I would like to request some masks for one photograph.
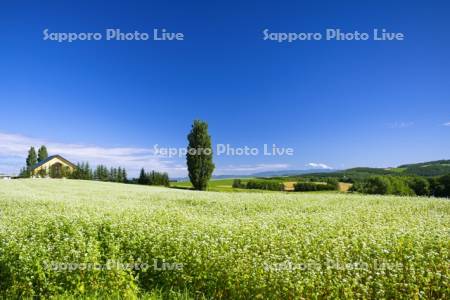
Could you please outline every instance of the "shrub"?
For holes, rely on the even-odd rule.
[[[232,187],[235,188],[246,188],[245,182],[244,184],[241,179],[234,179],[233,182]]]
[[[410,179],[406,177],[382,176],[372,176],[367,179],[354,184],[352,191],[368,194],[391,195],[397,195],[408,196],[415,195],[414,190],[410,187],[409,182]]]
[[[72,179],[88,180],[92,180],[93,176],[93,172],[88,162],[85,162],[81,163],[77,163],[77,165],[73,172],[70,174],[69,178]]]
[[[389,176],[387,177],[390,182],[390,191],[388,194],[403,196],[413,196],[415,195],[414,191],[410,188],[407,182],[408,178],[396,177]]]
[[[48,176],[48,170],[45,168],[43,168],[39,170],[37,175],[42,178],[44,178]]]
[[[153,171],[149,172],[145,172],[145,169],[141,168],[140,175],[137,181],[138,184],[147,185],[154,185],[169,186],[170,184],[168,173],[165,173]]]
[[[439,177],[430,179],[430,194],[437,197],[450,197],[450,174]]]
[[[334,182],[328,183],[322,184],[324,183],[306,182],[299,182],[294,185],[294,190],[297,191],[325,191],[336,190],[337,188],[337,181],[335,184]]]
[[[416,195],[421,196],[425,196],[430,195],[430,182],[426,179],[422,177],[411,177],[407,182],[409,187],[413,190]]]
[[[391,189],[390,182],[386,177],[380,176],[375,176],[367,179],[366,183],[363,186],[363,192],[369,194],[378,194],[382,195],[390,193]]]
[[[247,190],[248,189],[258,189],[267,190],[280,191],[284,190],[284,186],[282,182],[274,180],[249,180],[246,185]]]

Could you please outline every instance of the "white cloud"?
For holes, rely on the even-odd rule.
[[[171,177],[183,177],[187,176],[187,169],[183,161],[179,157],[171,158],[156,154],[153,148],[129,147],[106,147],[95,145],[89,145],[57,142],[15,134],[3,133],[0,132],[0,173],[17,174],[24,165],[29,148],[33,146],[37,149],[42,145],[46,145],[50,155],[59,154],[73,162],[80,162],[87,161],[94,166],[100,164],[117,167],[125,167],[130,176],[137,176],[142,166],[147,170],[154,170],[168,172]],[[214,175],[232,174],[243,175],[266,171],[287,169],[290,165],[273,163],[275,164],[229,165],[221,167],[217,165]]]
[[[277,170],[281,170],[286,169],[290,166],[287,164],[256,164],[252,165],[230,165],[218,168],[216,170],[213,175],[248,175],[252,173],[259,172]]]
[[[130,175],[135,176],[142,167],[148,170],[155,170],[167,172],[172,176],[184,176],[186,173],[186,167],[171,160],[154,154],[153,149],[149,148],[123,147],[103,147],[94,145],[72,144],[68,144],[48,141],[43,139],[33,138],[21,135],[4,133],[0,133],[0,172],[9,173],[17,173],[20,168],[24,165],[24,161],[30,146],[34,146],[36,149],[42,145],[46,145],[50,155],[55,154],[59,154],[74,162],[88,161],[96,165],[103,164],[110,166],[121,166],[126,168]]]
[[[310,162],[312,163],[308,163],[306,166],[311,168],[318,169],[331,169],[333,168],[323,163],[318,163]]]
[[[450,127],[450,122],[446,122],[448,123],[444,123],[443,126],[445,126]]]

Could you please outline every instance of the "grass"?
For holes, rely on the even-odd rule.
[[[211,180],[208,185],[208,191],[225,192],[238,192],[249,191],[246,189],[237,189],[232,187],[233,181],[235,179],[219,179],[215,180]],[[179,188],[184,189],[190,189],[192,188],[192,184],[188,181],[185,181],[181,182],[173,182],[171,183],[171,187]],[[246,182],[250,178],[244,178],[246,179],[242,179],[242,182]]]
[[[279,191],[259,190],[250,189],[234,188],[232,186],[234,179],[218,179],[214,180],[211,180],[208,185],[208,191],[219,192],[236,192],[259,193],[263,192],[267,193],[280,193]],[[171,182],[171,187],[179,189],[192,189],[192,184],[188,181],[181,181],[179,182]],[[290,192],[294,191],[294,186],[297,181],[287,181],[282,183],[285,185],[285,191]],[[345,183],[339,183],[339,187],[338,190],[342,192],[347,192],[351,186],[351,184]],[[245,178],[241,179],[242,183],[246,183],[249,179],[250,180],[254,178]],[[315,193],[323,193],[323,191],[314,192]],[[330,193],[329,191],[325,193]]]
[[[369,299],[448,299],[450,295],[449,265],[450,253],[450,200],[412,197],[370,196],[329,193],[215,193],[121,184],[65,180],[13,180],[0,182],[0,298],[13,298],[37,296],[98,297],[105,295],[118,295],[122,298],[142,297],[149,299],[167,298],[280,299],[364,298]],[[146,268],[114,267],[125,263]],[[108,265],[113,261],[111,269],[87,268]],[[182,269],[169,269],[178,263]]]

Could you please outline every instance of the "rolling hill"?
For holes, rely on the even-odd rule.
[[[438,160],[427,162],[401,165],[393,168],[381,168],[359,167],[330,172],[320,172],[304,174],[291,175],[292,178],[299,177],[307,177],[311,176],[318,177],[335,177],[346,178],[361,179],[376,175],[410,176],[412,175],[429,177],[447,175],[445,174],[450,174],[450,160]]]

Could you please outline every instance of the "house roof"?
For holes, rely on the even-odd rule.
[[[32,167],[32,171],[33,170],[52,160],[53,159],[57,158],[63,161],[67,164],[75,168],[76,166],[72,163],[66,159],[59,155],[53,155],[46,158],[46,159],[36,164]]]

